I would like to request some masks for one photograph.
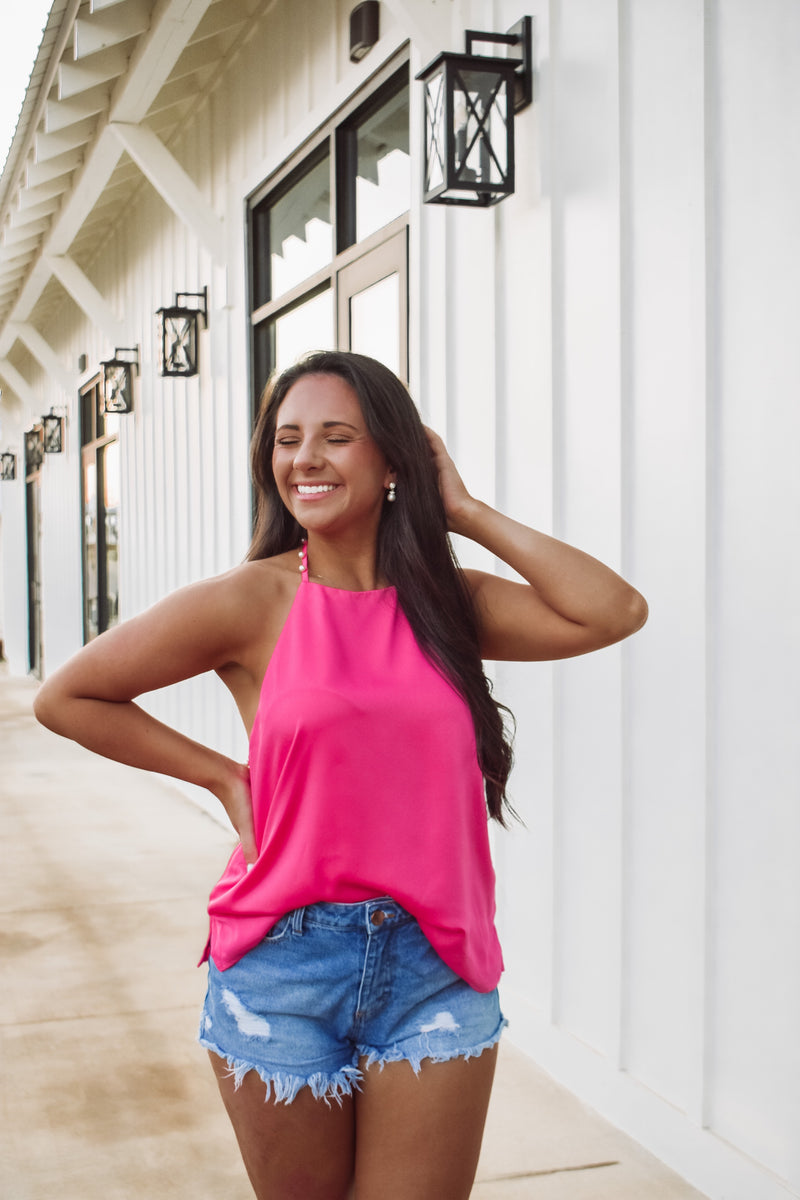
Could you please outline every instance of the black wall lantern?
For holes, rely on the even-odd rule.
[[[101,362],[103,377],[103,405],[105,413],[130,413],[133,407],[133,388],[134,370],[138,375],[139,367],[139,358],[138,347],[128,348],[115,347],[113,359]]]
[[[0,481],[14,481],[16,478],[16,454],[10,451],[5,451],[0,456]]]
[[[532,17],[524,17],[505,34],[466,31],[466,53],[443,52],[415,77],[425,84],[424,122],[425,156],[424,202],[487,207],[514,193],[514,114],[532,101]],[[494,57],[472,54],[474,42],[489,42],[513,47],[510,57]]]
[[[25,445],[25,457],[26,475],[36,471],[41,467],[44,456],[43,426],[39,424],[26,431],[24,435]]]
[[[176,293],[173,306],[156,310],[159,319],[160,375],[167,377],[191,377],[198,373],[198,325],[201,317],[206,328],[208,317],[208,288],[204,287],[202,292],[188,292]]]
[[[64,444],[64,417],[62,413],[56,413],[55,409],[51,407],[50,413],[42,417],[44,452],[47,454],[62,453]]]

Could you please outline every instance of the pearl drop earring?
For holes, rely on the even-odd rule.
[[[388,487],[387,502],[395,502],[396,498],[396,484],[393,480]]]

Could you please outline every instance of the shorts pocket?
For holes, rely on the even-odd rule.
[[[281,940],[290,931],[293,914],[290,912],[283,915],[270,929],[263,939],[264,943],[272,943]]]

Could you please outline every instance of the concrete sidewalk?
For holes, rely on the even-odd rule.
[[[206,935],[205,899],[233,844],[232,835],[167,784],[130,769],[103,761],[37,726],[30,714],[35,682],[7,676],[0,667],[0,912],[2,1079],[0,1197],[11,1200],[253,1200],[205,1055],[194,1042],[205,973],[194,968]],[[558,1086],[507,1041],[503,1045],[474,1198],[484,1200],[701,1200],[700,1194]]]

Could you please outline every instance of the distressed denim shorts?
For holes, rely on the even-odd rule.
[[[208,990],[201,1018],[199,1044],[226,1060],[238,1088],[244,1075],[254,1069],[266,1085],[266,1097],[290,1103],[302,1087],[310,1086],[314,1097],[339,1100],[358,1088],[362,1067],[407,1059],[417,1073],[424,1058],[436,1062],[476,1056],[497,1042],[506,1023],[500,1011],[497,990],[486,994],[475,991],[445,964],[422,933],[416,920],[388,896],[356,904],[319,903],[284,914],[261,942],[223,973],[209,960]]]

